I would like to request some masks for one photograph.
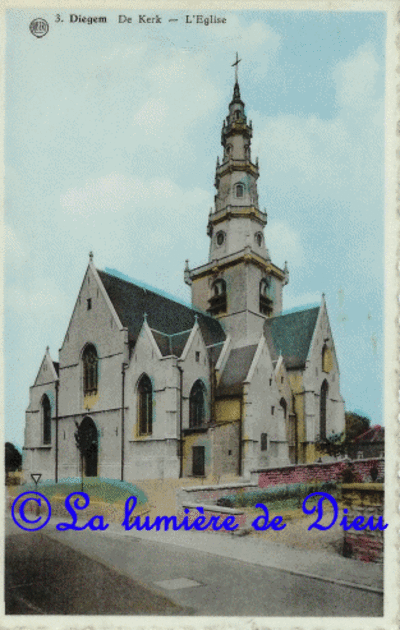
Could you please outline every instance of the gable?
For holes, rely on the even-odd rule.
[[[76,363],[80,356],[83,348],[88,343],[93,343],[97,350],[99,357],[114,354],[121,352],[126,333],[94,267],[92,262],[88,264],[69,323],[60,352],[61,368]]]
[[[34,386],[51,383],[58,380],[58,363],[54,363],[51,358],[48,350],[47,350],[40,367],[34,383]]]
[[[275,361],[282,355],[287,369],[295,369],[304,367],[308,355],[320,309],[320,306],[284,315],[280,315],[266,320],[264,326],[264,332],[270,351],[272,360]]]

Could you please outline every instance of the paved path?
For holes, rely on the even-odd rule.
[[[27,615],[57,614],[62,615],[96,614],[109,615],[177,615],[190,613],[171,601],[165,594],[148,585],[144,585],[122,574],[113,568],[95,560],[85,553],[80,552],[39,532],[7,535],[5,549],[5,598],[6,614]]]
[[[326,552],[296,548],[254,536],[246,536],[240,537],[236,535],[201,532],[169,531],[135,531],[125,532],[121,525],[112,524],[103,534],[110,536],[133,538],[178,546],[209,553],[222,557],[238,560],[265,567],[275,568],[292,573],[335,583],[357,587],[379,593],[383,593],[383,568],[381,564],[362,562]]]
[[[195,532],[125,532],[121,526],[113,524],[104,532],[58,532],[54,525],[63,519],[52,519],[41,539],[47,541],[40,552],[37,545],[29,544],[41,560],[33,564],[43,568],[44,577],[39,573],[37,580],[43,587],[32,591],[30,573],[26,573],[25,590],[18,591],[25,601],[45,612],[59,613],[66,601],[73,601],[73,608],[68,608],[69,614],[98,614],[110,605],[109,614],[168,614],[242,616],[352,616],[369,617],[382,615],[383,596],[369,586],[376,568],[327,554],[314,554],[253,538]],[[18,538],[31,540],[42,534],[22,533],[7,517],[7,527],[11,535],[11,554],[18,560]],[[154,593],[154,610],[146,612],[136,606],[143,601],[144,608],[149,600],[148,593]],[[101,586],[115,582],[117,586],[115,598],[105,597],[111,586]],[[47,571],[52,565],[59,567],[55,574]],[[54,602],[48,601],[49,593],[56,594]],[[17,580],[14,563],[13,581]],[[124,601],[129,602],[124,610]]]

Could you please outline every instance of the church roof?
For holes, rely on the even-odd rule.
[[[266,320],[264,326],[264,332],[270,351],[272,361],[276,360],[282,354],[287,369],[295,369],[304,367],[308,354],[319,311],[320,306],[278,316]]]
[[[256,345],[250,345],[231,350],[223,371],[222,376],[217,389],[217,395],[230,395],[241,394],[243,381],[245,380],[248,373],[256,351],[258,346]]]
[[[152,329],[152,333],[155,340],[163,356],[174,355],[178,357],[181,356],[191,332],[191,330],[185,331],[171,335],[166,334],[156,330]]]
[[[123,326],[128,328],[130,342],[135,343],[143,324],[145,313],[147,317],[147,322],[163,355],[172,354],[181,354],[191,330],[195,322],[196,316],[206,345],[212,345],[225,340],[225,333],[218,320],[158,293],[97,269],[100,278]]]

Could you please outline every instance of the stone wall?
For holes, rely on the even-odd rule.
[[[348,508],[347,521],[350,524],[358,516],[362,516],[365,523],[372,515],[374,520],[374,526],[376,526],[380,516],[383,522],[384,500],[384,491],[383,484],[376,483],[362,484],[353,483],[355,484],[343,484],[342,489],[342,495],[343,507]],[[366,530],[358,531],[353,528],[344,532],[343,551],[343,555],[359,560],[369,562],[383,562],[384,532],[378,529],[373,531],[368,527]]]
[[[369,479],[371,469],[375,467],[378,471],[378,480],[384,477],[384,458],[371,458],[373,459],[357,460],[351,461],[345,460],[328,463],[303,464],[270,469],[258,470],[252,472],[252,481],[257,481],[260,488],[279,485],[284,485],[290,483],[304,483],[330,481],[340,481],[344,472],[350,465],[357,481],[361,482]]]

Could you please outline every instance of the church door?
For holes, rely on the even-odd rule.
[[[205,446],[198,446],[193,448],[193,467],[192,471],[194,476],[204,476],[205,472]]]
[[[84,454],[83,452],[84,470],[85,476],[90,477],[94,477],[98,475],[98,434],[97,429],[93,421],[90,417],[86,416],[83,420],[80,426],[80,430],[84,438]]]

